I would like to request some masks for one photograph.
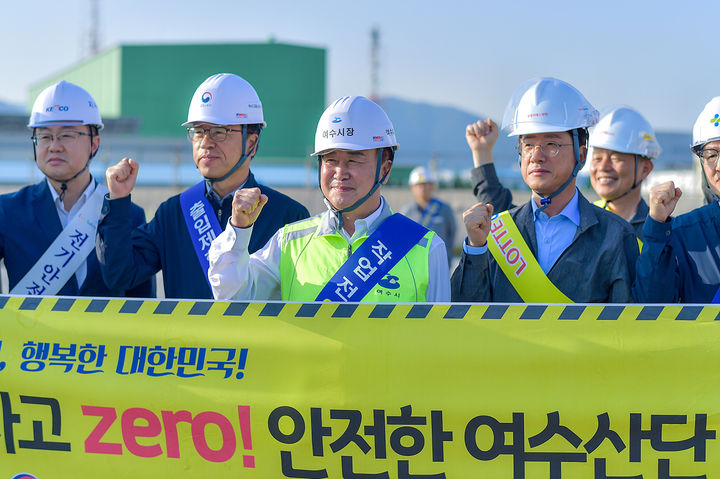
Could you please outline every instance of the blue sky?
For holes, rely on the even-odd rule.
[[[689,131],[698,113],[709,99],[720,94],[720,56],[717,30],[720,23],[720,3],[712,1],[690,2],[610,0],[600,2],[564,1],[404,1],[262,1],[218,0],[203,2],[180,0],[100,0],[100,49],[126,43],[218,42],[262,42],[273,36],[277,41],[323,47],[328,51],[328,101],[345,94],[369,94],[370,30],[375,25],[381,30],[380,94],[457,107],[501,120],[505,105],[515,87],[532,76],[555,76],[575,85],[598,108],[625,103],[641,111],[657,129]],[[0,52],[0,101],[26,105],[28,85],[78,62],[88,55],[89,0],[41,1],[4,3],[0,32],[3,48]]]

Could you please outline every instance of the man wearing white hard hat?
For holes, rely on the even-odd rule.
[[[448,204],[441,201],[433,195],[437,182],[432,172],[427,167],[419,166],[412,170],[409,177],[409,184],[413,195],[416,201],[402,207],[399,212],[437,233],[445,243],[449,262],[452,257],[452,250],[456,229],[456,224],[453,210]]]
[[[16,192],[0,196],[0,257],[4,259],[8,275],[10,293],[24,295],[121,296],[154,297],[154,280],[149,280],[130,287],[105,287],[95,251],[96,228],[106,188],[92,177],[88,166],[100,147],[99,131],[104,127],[97,105],[91,95],[81,87],[65,81],[60,81],[43,90],[34,102],[28,125],[32,130],[33,150],[37,166],[45,176],[39,183],[25,187]],[[134,225],[145,224],[144,211],[136,205],[128,204],[128,221]]]
[[[307,209],[296,201],[270,188],[258,184],[250,170],[250,161],[257,151],[261,131],[265,124],[261,102],[254,88],[238,75],[224,73],[211,76],[198,87],[191,101],[186,125],[192,146],[194,163],[204,179],[193,187],[161,204],[151,222],[135,229],[127,221],[127,205],[138,174],[138,165],[134,160],[126,158],[106,171],[110,196],[105,206],[107,213],[99,227],[98,252],[102,260],[104,278],[109,284],[127,286],[140,282],[162,270],[166,298],[213,298],[207,278],[207,255],[211,242],[222,230],[230,218],[233,194],[241,187],[257,189],[268,198],[268,206],[260,217],[250,240],[249,248],[253,251],[261,247],[283,225],[309,216]]]
[[[649,210],[641,196],[639,186],[653,169],[653,160],[659,156],[661,150],[652,127],[642,115],[630,107],[621,106],[610,109],[603,114],[590,133],[588,153],[591,185],[600,198],[594,204],[619,215],[631,224],[640,243],[643,226]],[[492,119],[468,125],[466,129],[466,138],[473,154],[474,167],[471,173],[474,185],[474,192],[479,201],[488,202],[501,209],[507,209],[512,201],[512,193],[499,182],[493,162],[492,149],[498,137],[498,128]]]
[[[590,177],[592,187],[600,198],[595,204],[620,216],[630,223],[637,237],[642,241],[642,230],[649,211],[647,204],[641,196],[640,185],[654,168],[653,160],[657,159],[661,152],[654,130],[648,121],[638,111],[626,106],[609,109],[592,130],[589,141]]]
[[[671,216],[683,192],[670,181],[652,187],[649,196],[649,215],[643,230],[644,246],[637,264],[637,276],[633,291],[638,302],[681,303],[720,303],[720,205],[718,201],[720,189],[720,96],[712,99],[707,103],[695,122],[691,149],[701,163],[706,181],[715,198],[708,204],[675,218]]]
[[[393,126],[386,114],[377,104],[361,96],[338,98],[321,116],[316,132],[314,153],[319,159],[319,182],[328,210],[317,216],[288,225],[278,231],[262,249],[252,254],[248,251],[248,241],[258,216],[264,210],[267,198],[256,189],[242,189],[235,194],[232,217],[225,231],[214,241],[211,249],[209,277],[216,299],[276,299],[302,301],[371,302],[397,302],[450,301],[448,264],[443,241],[433,232],[400,214],[394,214],[379,191],[390,173],[397,143]]]
[[[528,203],[514,208],[509,190],[498,205],[481,201],[463,214],[468,235],[461,260],[452,277],[453,301],[539,302],[543,303],[594,302],[627,302],[632,300],[631,290],[638,251],[637,241],[629,224],[618,216],[590,204],[576,188],[576,176],[586,161],[588,129],[597,122],[598,113],[579,91],[567,83],[553,78],[541,78],[528,81],[517,89],[506,109],[503,125],[510,135],[518,137],[518,148],[521,171],[524,180],[533,193]]]

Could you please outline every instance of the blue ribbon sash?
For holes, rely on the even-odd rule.
[[[208,253],[212,240],[223,231],[216,216],[212,206],[205,195],[205,182],[202,181],[180,194],[180,202],[181,208],[191,240],[195,250],[197,258],[205,274],[205,279],[209,287],[209,281],[207,273],[209,268]]]
[[[429,231],[425,227],[401,214],[396,213],[382,223],[359,247],[338,270],[324,287],[317,297],[315,301],[350,302],[360,302],[367,294],[412,248]]]

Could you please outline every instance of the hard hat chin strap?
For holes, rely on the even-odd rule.
[[[584,163],[580,161],[580,155],[579,144],[578,129],[573,129],[571,133],[572,138],[575,163],[571,176],[568,179],[561,187],[551,194],[547,196],[544,196],[536,192],[535,192],[540,198],[540,207],[535,211],[540,212],[546,209],[551,203],[552,199],[562,192],[576,177]]]
[[[383,148],[378,148],[377,163],[374,184],[370,191],[360,199],[350,206],[342,209],[338,209],[334,207],[323,193],[323,199],[327,207],[336,215],[339,224],[338,229],[342,229],[343,225],[343,220],[342,215],[356,209],[369,199],[385,181],[390,171],[386,172],[380,179],[380,175],[382,160]],[[321,166],[322,156],[319,156],[318,175],[318,180],[322,193],[321,172]]]
[[[256,153],[260,135],[260,131],[257,132],[257,137],[256,141],[255,146],[252,151],[246,153],[247,131],[247,124],[242,124],[242,150],[241,155],[236,164],[232,167],[228,173],[219,178],[211,178],[205,177],[208,182],[209,180],[211,187],[214,183],[223,181],[228,178],[244,165],[247,160],[251,155]]]

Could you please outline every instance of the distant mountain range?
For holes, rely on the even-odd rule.
[[[24,114],[26,113],[24,105],[17,105],[1,101],[0,102],[0,115],[13,115]]]

